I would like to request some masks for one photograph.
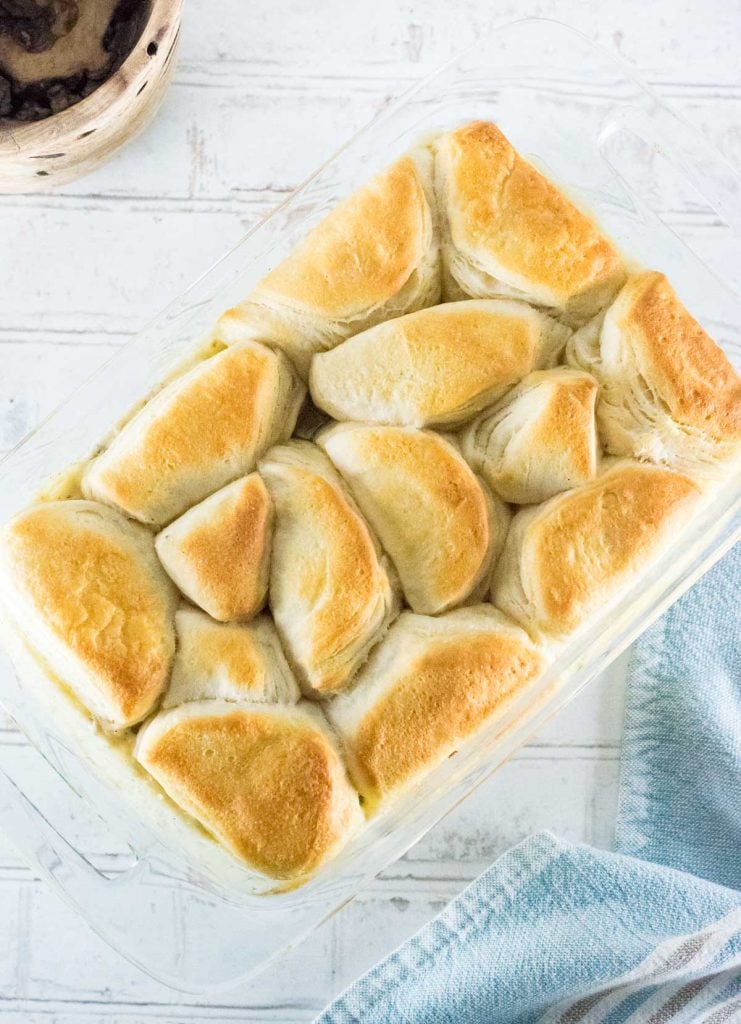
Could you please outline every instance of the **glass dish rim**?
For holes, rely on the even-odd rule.
[[[181,308],[191,295],[197,294],[199,286],[210,279],[252,240],[284,211],[297,203],[329,167],[333,166],[360,140],[372,133],[452,68],[458,66],[467,55],[482,49],[485,44],[480,41],[462,53],[453,57],[402,92],[390,106],[357,132],[346,142],[290,195],[250,229],[236,246],[230,250],[139,332],[122,346],[110,359],[104,360],[97,371],[62,400],[55,409],[0,460],[0,481],[6,470],[45,428],[86,389],[90,388],[98,375],[104,372],[106,368],[135,351],[138,344],[162,321],[166,321]],[[717,530],[717,547],[711,552],[706,552],[700,563],[686,564],[686,578],[669,587],[666,593],[657,597],[658,611],[650,616],[653,620],[660,612],[660,605],[666,606],[701,572],[706,571],[731,543],[740,530],[738,525],[727,526],[738,516],[736,501],[729,495],[729,502],[722,515],[728,516],[726,531]],[[578,29],[552,18],[516,18],[498,24],[492,31],[502,32],[517,26],[552,25],[577,37],[598,55],[618,66],[621,74],[649,96],[654,94],[618,56],[603,50]],[[477,779],[444,784],[446,795],[435,797],[439,804],[446,803],[433,818],[405,841],[404,849],[408,849],[460,800],[465,798],[476,786],[493,772],[509,754],[505,753],[501,758],[491,760],[478,774]],[[268,902],[263,895],[239,895],[239,899],[258,900],[265,910],[266,903],[293,906],[309,899],[321,897],[322,889],[314,894],[315,883],[321,883],[329,869],[334,875],[344,862],[343,852],[303,886],[293,892],[273,894]],[[359,890],[365,882],[393,860],[402,855],[403,850],[375,859],[383,862],[348,876],[352,881],[353,894]],[[466,758],[472,762],[474,748],[497,741],[487,728],[466,744]],[[543,723],[541,718],[531,718],[524,735],[519,735],[512,745],[515,750]],[[632,639],[631,628],[624,624],[623,633],[611,650],[610,661]],[[597,673],[595,669],[587,673],[577,687],[569,693],[569,699]],[[635,598],[630,587],[617,607],[622,607],[626,602],[633,606]],[[441,769],[429,777],[428,788],[432,787],[437,774],[444,774]],[[549,716],[561,709],[563,703],[549,709]],[[644,627],[636,628],[635,633],[642,631]],[[298,223],[304,224],[306,217]]]

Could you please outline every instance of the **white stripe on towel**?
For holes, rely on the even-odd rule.
[[[737,909],[699,932],[672,938],[658,945],[639,965],[606,988],[587,995],[574,1002],[561,1003],[549,1010],[540,1020],[540,1024],[598,1024],[632,993],[656,984],[662,984],[662,989],[634,1013],[625,1024],[646,1024],[652,1011],[647,1007],[655,1007],[656,1013],[677,992],[695,980],[707,976],[709,982],[716,973],[723,973],[734,967],[741,966],[741,953],[709,968],[725,945],[741,931],[741,910]],[[680,1024],[681,1018],[676,1015],[685,1008],[684,1000],[673,1016],[657,1017],[655,1024],[664,1024],[664,1020]],[[692,990],[687,997],[692,1000],[699,995],[699,990]],[[668,988],[670,982],[677,982]]]

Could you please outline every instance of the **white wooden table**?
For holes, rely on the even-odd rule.
[[[635,63],[651,84],[737,165],[741,165],[741,74],[738,67],[741,0],[624,0],[611,4],[474,0],[375,0],[371,3],[234,0],[190,0],[174,85],[155,124],[107,167],[60,193],[0,198],[0,452],[10,447],[109,353],[201,272],[403,86],[467,45],[495,21],[531,13],[560,16]],[[609,844],[617,789],[623,674],[619,665],[578,700],[405,858],[305,944],[258,980],[213,1001],[177,994],[151,981],[110,951],[29,871],[0,836],[0,1024],[144,1023],[155,1021],[309,1021],[331,997],[427,919],[506,848],[539,827],[570,839]],[[676,230],[699,245],[713,246],[718,224],[689,198],[670,212]],[[0,744],[22,744],[9,723],[0,721]]]

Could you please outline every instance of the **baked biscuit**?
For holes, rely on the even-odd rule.
[[[433,615],[478,595],[479,600],[488,586],[491,564],[503,546],[510,517],[507,507],[488,493],[486,486],[476,477],[452,443],[436,433],[413,428],[343,423],[319,434],[318,441],[342,476],[395,566],[405,598],[414,611]]]
[[[353,687],[330,703],[328,713],[343,741],[351,776],[371,811],[451,755],[465,740],[500,714],[511,700],[540,675],[546,662],[523,630],[490,605],[478,605],[431,618],[404,611],[362,671]]]
[[[741,381],[725,355],[681,303],[664,275],[651,271],[632,276],[606,314],[580,330],[569,343],[567,361],[593,374],[601,384],[597,410],[598,426],[607,451],[615,455],[630,455],[658,462],[691,474],[713,475],[741,451]]]
[[[416,426],[450,426],[463,423],[492,403],[534,369],[552,366],[557,362],[570,332],[551,318],[524,303],[504,300],[451,302],[397,318],[358,335],[331,351],[315,357],[311,365],[310,386],[313,402],[336,419]]]
[[[525,378],[502,399],[474,421],[461,438],[462,450],[469,462],[500,498],[511,503],[528,504],[541,502],[560,492],[588,482],[596,475],[599,449],[595,419],[595,402],[599,386],[592,375],[562,367],[551,370],[534,372]]]
[[[268,616],[262,614],[247,624],[216,622],[199,610],[183,605],[175,614],[177,646],[169,685],[162,701],[163,709],[184,703],[212,699],[237,702],[296,703],[300,697],[299,689],[284,655],[274,624]]]
[[[308,441],[296,441],[270,450],[258,466],[274,501],[276,513],[269,598],[272,612],[302,689],[309,695],[330,695],[346,685],[397,612],[397,600],[388,565],[370,529],[325,453]]]
[[[136,724],[150,712],[166,686],[175,647],[173,620],[177,593],[156,557],[151,533],[114,510],[91,501],[69,500],[34,505],[5,525],[0,536],[0,592],[8,613],[21,633],[59,679],[106,728],[117,730]]]
[[[476,121],[439,137],[435,144],[436,190],[440,214],[444,271],[444,299],[455,300],[469,296],[477,298],[518,298],[545,308],[571,324],[581,324],[609,303],[626,278],[621,255],[584,213],[577,209],[564,193],[522,158],[494,124]]]
[[[348,337],[382,321],[440,301],[440,268],[432,183],[432,156],[422,147],[394,163],[338,205],[283,262],[273,269],[255,288],[246,301],[223,314],[216,330],[224,341],[254,339],[283,349],[305,378],[312,354],[332,348]]]
[[[491,601],[536,636],[545,635],[560,637],[575,630],[616,595],[622,585],[648,565],[687,520],[700,493],[690,478],[657,466],[629,461],[621,461],[606,467],[605,471],[589,484],[557,496],[542,505],[520,511],[514,516],[502,555],[494,571]]]
[[[299,879],[316,869],[345,844],[362,821],[357,795],[350,785],[335,740],[320,711],[303,700],[299,705],[241,705],[213,700],[185,704],[156,715],[138,733],[134,755],[176,803],[245,864],[275,879]]]
[[[259,474],[252,473],[221,489],[190,509],[157,535],[155,546],[163,566],[184,595],[218,621],[249,620],[262,608],[267,592],[273,521],[272,501]]]
[[[115,506],[133,518],[152,525],[163,526],[214,491],[252,470],[258,457],[271,445],[291,435],[305,392],[284,355],[252,342],[230,348],[200,363],[164,387],[119,431],[105,450],[91,463],[82,480],[84,496]]]

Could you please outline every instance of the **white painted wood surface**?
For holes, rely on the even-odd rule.
[[[0,452],[8,449],[119,344],[200,273],[406,83],[427,72],[502,19],[531,13],[562,17],[637,65],[650,84],[736,165],[741,165],[741,77],[738,70],[741,0],[625,0],[612,4],[470,0],[376,0],[372,3],[222,0],[219,5],[188,0],[181,55],[172,90],[154,125],[111,164],[57,194],[0,198]],[[572,839],[609,845],[616,799],[624,674],[619,665],[592,687],[402,860],[306,943],[253,983],[212,1000],[180,995],[148,979],[109,950],[29,871],[0,836],[0,1020],[6,1024],[142,1024],[155,1021],[307,1022],[338,991],[426,920],[508,846],[541,827]],[[710,248],[722,244],[717,220],[687,195],[666,207],[675,229],[692,244]],[[24,744],[8,722],[0,723],[0,745],[5,752]],[[115,850],[92,850],[96,862],[115,868]]]

